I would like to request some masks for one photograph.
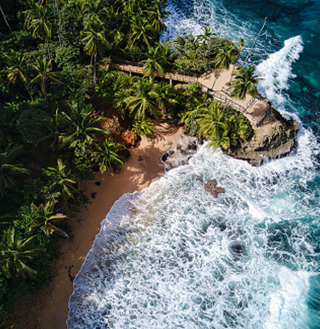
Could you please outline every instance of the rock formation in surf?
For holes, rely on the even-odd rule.
[[[209,192],[216,198],[218,197],[218,193],[223,193],[225,192],[224,188],[220,187],[217,187],[217,180],[215,179],[211,179],[213,180],[209,180],[204,186],[205,190]]]
[[[253,135],[250,139],[240,143],[237,145],[227,150],[222,150],[227,154],[239,159],[247,160],[252,166],[258,166],[268,159],[280,158],[292,152],[296,148],[297,133],[299,126],[297,122],[293,120],[287,120],[277,111],[271,107],[270,114],[265,118],[260,126],[254,129]]]

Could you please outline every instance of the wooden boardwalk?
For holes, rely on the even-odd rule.
[[[190,83],[197,82],[199,78],[191,76],[180,74],[179,73],[167,72],[163,74],[161,74],[157,72],[155,72],[155,77],[166,79],[170,81],[176,81],[186,83]],[[143,67],[138,65],[122,64],[117,64],[111,63],[110,66],[118,70],[137,74],[144,75],[142,68]]]
[[[169,72],[162,74],[156,72],[155,75],[158,78],[167,79],[171,84],[172,81],[186,83],[198,82],[201,84],[203,91],[207,92],[215,98],[220,101],[228,104],[246,116],[254,128],[260,125],[265,117],[270,113],[270,103],[265,99],[260,97],[253,99],[251,95],[247,94],[245,99],[241,100],[230,96],[227,90],[228,86],[227,83],[231,80],[231,76],[234,69],[232,64],[228,70],[222,70],[209,72],[204,74],[199,77],[181,74],[178,72]],[[132,62],[129,62],[124,64],[117,64],[113,63],[109,65],[117,70],[137,74],[144,75],[141,64]]]

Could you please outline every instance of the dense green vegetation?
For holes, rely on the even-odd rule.
[[[21,295],[33,293],[50,280],[51,274],[49,267],[50,261],[59,255],[57,242],[60,237],[69,238],[70,230],[67,215],[87,201],[80,187],[81,180],[94,179],[94,170],[113,172],[123,165],[121,131],[130,130],[136,134],[152,138],[155,127],[153,120],[166,115],[185,124],[190,133],[210,139],[215,147],[220,146],[227,148],[248,136],[250,132],[250,126],[246,119],[230,108],[213,101],[197,84],[172,86],[155,78],[155,73],[178,70],[191,74],[199,74],[212,69],[227,68],[238,59],[243,43],[235,44],[229,40],[219,38],[206,29],[201,36],[181,36],[172,44],[159,42],[159,34],[165,27],[163,20],[169,14],[165,11],[166,0],[5,0],[1,2],[0,37],[0,275],[0,312],[10,310]],[[113,71],[109,63],[123,60],[138,61],[143,67],[145,77],[139,77]],[[103,114],[111,110],[120,127],[107,125],[108,119]]]

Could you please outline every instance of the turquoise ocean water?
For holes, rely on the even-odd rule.
[[[204,25],[210,26],[216,33],[237,40],[242,36],[251,45],[262,24],[265,16],[269,17],[267,26],[251,56],[249,62],[257,65],[257,72],[264,78],[259,85],[260,92],[271,100],[276,108],[286,117],[296,119],[300,124],[297,152],[285,158],[273,160],[256,169],[245,162],[228,157],[219,150],[214,152],[206,145],[202,145],[188,164],[169,171],[165,176],[141,192],[125,195],[117,201],[101,225],[101,229],[74,283],[74,291],[69,302],[70,311],[67,323],[69,329],[136,328],[189,328],[320,329],[320,184],[319,162],[320,76],[320,1],[296,0],[278,1],[238,0],[169,0],[171,15],[167,20],[168,30],[162,35],[163,39],[173,38],[178,34],[199,33]],[[214,200],[203,188],[203,183],[215,177],[227,192]],[[242,57],[246,56],[245,48]]]

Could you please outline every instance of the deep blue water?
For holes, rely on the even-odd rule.
[[[246,56],[249,48],[262,25],[265,15],[270,19],[248,62],[257,65],[257,71],[263,79],[259,84],[259,91],[271,100],[273,104],[284,116],[296,119],[300,124],[297,151],[286,158],[273,160],[256,169],[244,161],[236,160],[202,145],[188,164],[172,170],[144,191],[125,195],[117,201],[101,225],[101,229],[74,283],[74,292],[69,301],[68,329],[124,328],[159,329],[195,328],[208,329],[239,328],[254,329],[320,329],[320,217],[319,128],[320,110],[319,106],[320,78],[319,58],[320,38],[320,1],[169,0],[168,8],[172,12],[167,21],[168,30],[162,35],[162,39],[173,39],[178,34],[199,33],[204,25],[210,26],[214,32],[237,41],[241,37],[245,37],[249,46],[243,50],[242,61]],[[203,183],[215,177],[227,192],[214,200],[203,188]]]

